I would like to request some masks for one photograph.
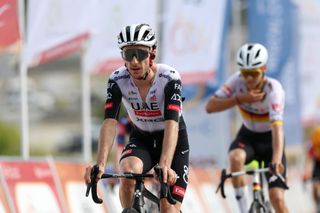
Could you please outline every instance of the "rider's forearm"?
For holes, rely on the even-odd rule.
[[[283,153],[284,145],[284,138],[283,127],[282,122],[278,121],[272,123],[272,136],[273,154],[272,161],[275,162],[281,162]]]
[[[117,122],[115,119],[106,119],[101,127],[100,131],[99,144],[98,151],[97,164],[100,165],[104,167],[109,153],[112,148],[114,140],[116,134],[116,130]]]
[[[228,98],[217,98],[216,96],[212,96],[208,102],[205,108],[207,113],[219,112],[225,110],[234,106],[238,104],[239,104],[239,99],[237,99],[237,96],[233,96]]]
[[[173,158],[177,143],[178,137],[178,133],[179,127],[178,122],[177,122],[173,120],[168,120],[166,121],[165,122],[165,126],[163,142],[162,151],[159,163],[162,166],[166,166],[170,168]]]

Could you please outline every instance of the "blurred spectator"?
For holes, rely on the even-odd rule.
[[[304,172],[303,179],[305,183],[308,179],[312,181],[312,192],[314,201],[317,208],[317,213],[320,213],[320,126],[316,126],[311,132],[310,141],[308,145],[308,150],[306,158],[306,164],[304,168]]]

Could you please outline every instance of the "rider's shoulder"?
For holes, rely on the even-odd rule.
[[[116,70],[112,72],[109,78],[115,81],[116,81],[123,79],[128,79],[130,78],[130,74],[128,72],[126,67],[124,66],[121,67]]]
[[[280,81],[274,78],[270,77],[266,77],[265,80],[266,78],[267,85],[269,88],[269,89],[277,91],[283,91],[283,87]]]
[[[164,64],[157,64],[158,68],[157,69],[157,74],[159,77],[159,79],[164,79],[169,81],[172,80],[180,80],[181,78],[181,77],[178,71],[174,68],[168,65]]]

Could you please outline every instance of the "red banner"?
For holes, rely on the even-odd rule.
[[[56,166],[59,178],[62,185],[63,190],[65,198],[64,200],[66,201],[68,210],[67,212],[103,212],[108,213],[106,206],[107,201],[103,202],[104,205],[99,205],[93,202],[91,196],[85,198],[86,187],[83,179],[85,171],[85,166],[82,164],[71,163],[65,162],[56,162]],[[102,197],[101,193],[99,197]]]
[[[18,12],[17,1],[15,0],[1,0],[0,3],[0,50],[1,50],[13,44],[19,40],[20,36],[19,31],[18,16]]]
[[[0,165],[5,184],[7,184],[8,189],[10,195],[13,200],[15,208],[17,212],[63,212],[61,203],[60,203],[57,189],[52,172],[47,162],[26,162],[20,161],[14,162],[4,161],[0,163]]]
[[[4,187],[0,187],[0,212],[10,212],[9,207],[5,194],[3,190]]]

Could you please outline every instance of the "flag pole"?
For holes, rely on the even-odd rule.
[[[29,126],[28,103],[28,99],[27,76],[27,71],[28,69],[25,62],[24,57],[25,35],[25,0],[19,0],[18,4],[19,6],[19,18],[20,38],[21,42],[20,57],[19,69],[20,75],[20,87],[21,103],[20,101],[21,107],[21,140],[20,138],[21,144],[21,154],[23,159],[26,160],[29,158]]]
[[[91,128],[92,130],[91,119],[91,100],[90,79],[90,73],[85,69],[84,62],[84,50],[86,47],[82,49],[81,60],[81,70],[82,92],[82,133],[83,131],[82,150],[83,158],[85,162],[90,162],[92,159],[92,133]]]

